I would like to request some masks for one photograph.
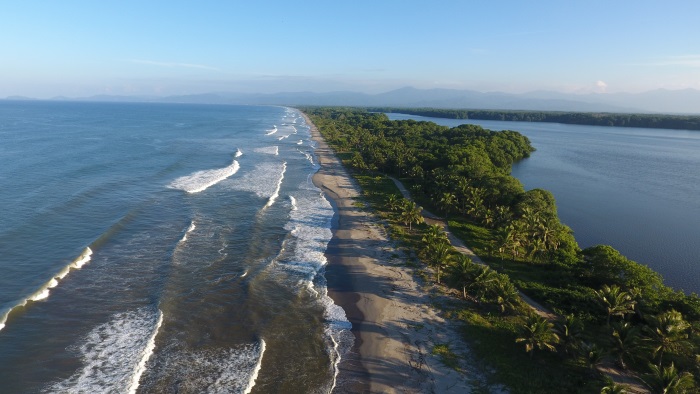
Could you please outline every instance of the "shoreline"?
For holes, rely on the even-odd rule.
[[[339,364],[338,384],[334,392],[411,393],[456,391],[469,393],[473,389],[465,374],[477,379],[478,374],[471,365],[460,365],[461,373],[442,364],[431,352],[436,344],[448,344],[457,353],[468,354],[468,350],[459,337],[453,324],[443,319],[430,304],[436,300],[414,279],[412,269],[406,267],[406,259],[387,238],[375,217],[355,205],[355,199],[361,196],[359,189],[308,117],[302,112],[311,132],[312,138],[317,144],[315,152],[321,168],[313,176],[313,182],[331,202],[335,211],[333,235],[325,253],[328,263],[325,272],[329,297],[344,310],[351,324],[355,342],[351,350],[344,354]]]

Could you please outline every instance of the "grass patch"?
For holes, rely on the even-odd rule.
[[[446,366],[450,368],[458,371],[460,370],[459,361],[459,357],[453,352],[449,348],[449,344],[435,344],[432,350],[432,354],[438,357],[439,360]]]
[[[491,383],[502,383],[509,387],[510,391],[515,394],[546,393],[599,393],[602,383],[598,375],[591,374],[584,366],[555,353],[537,352],[531,357],[524,350],[523,344],[516,344],[515,340],[518,336],[519,318],[511,316],[485,315],[474,309],[466,309],[456,313],[464,325],[463,330],[464,336],[476,358],[484,362],[492,372],[490,377]]]

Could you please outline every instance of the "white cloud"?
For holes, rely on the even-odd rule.
[[[595,83],[598,92],[604,92],[607,90],[608,84],[601,80],[599,80]]]
[[[167,62],[161,62],[146,60],[132,59],[127,60],[133,63],[151,65],[165,67],[170,67],[191,68],[209,70],[216,71],[220,70],[217,68],[205,65],[185,63]]]

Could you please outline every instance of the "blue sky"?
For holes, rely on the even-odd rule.
[[[468,89],[483,91],[523,92],[537,90],[572,92],[636,92],[655,89],[700,88],[700,2],[695,0],[671,1],[425,1],[195,1],[50,1],[19,0],[4,2],[0,10],[0,96],[21,95],[44,98],[59,95],[75,97],[97,94],[169,95],[221,91],[256,92],[347,90],[377,93],[404,86]]]

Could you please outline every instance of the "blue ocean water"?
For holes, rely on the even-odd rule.
[[[579,244],[583,248],[599,244],[610,244],[629,258],[646,265],[662,274],[667,285],[679,290],[700,293],[700,168],[700,132],[695,131],[572,125],[550,123],[467,120],[447,119],[398,114],[389,114],[390,118],[424,120],[452,127],[465,123],[479,125],[490,130],[516,130],[529,138],[536,150],[531,157],[513,165],[512,174],[522,182],[526,190],[541,188],[551,191],[556,198],[560,220],[572,228]]]
[[[0,101],[0,202],[3,206],[0,230],[0,384],[5,392],[251,392],[329,392],[336,384],[336,367],[343,351],[351,346],[352,336],[344,312],[327,298],[323,270],[326,246],[331,237],[333,208],[310,180],[317,167],[308,126],[297,110],[279,107]]]

